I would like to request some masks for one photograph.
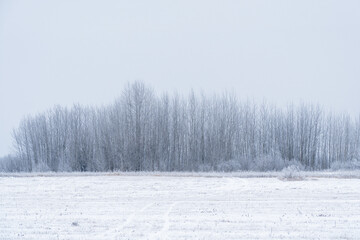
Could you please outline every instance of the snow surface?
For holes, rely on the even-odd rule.
[[[0,176],[0,239],[69,239],[73,240],[88,239],[220,239],[324,239],[360,239],[360,180],[355,178],[308,177],[302,181],[284,181],[275,177],[249,178],[242,178],[230,176],[222,177],[217,174],[205,176],[159,174],[138,175],[106,174],[83,175],[79,174],[47,175],[43,177],[39,175],[14,175]]]

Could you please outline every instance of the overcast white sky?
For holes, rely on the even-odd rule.
[[[47,1],[24,0],[12,1],[0,0],[0,157],[10,152],[12,128],[16,127],[24,115],[37,113],[58,104],[69,106],[74,103],[89,104],[104,104],[112,102],[121,92],[124,85],[130,81],[141,80],[160,92],[164,90],[186,92],[191,88],[202,89],[207,92],[217,92],[226,89],[236,91],[241,98],[249,97],[259,101],[266,99],[281,106],[289,102],[303,101],[318,103],[336,111],[347,111],[353,114],[360,112],[360,0],[328,0],[266,1],[254,0],[248,1],[232,0],[126,1],[102,1],[76,0]]]

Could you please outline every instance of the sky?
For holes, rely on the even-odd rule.
[[[319,104],[330,110],[357,115],[360,111],[360,0],[299,0],[295,1],[281,0],[253,0],[249,1],[235,0],[183,0],[165,1],[69,0],[54,1],[24,0],[0,0],[0,156],[10,153],[12,144],[11,133],[25,115],[40,113],[56,105],[69,106],[78,103],[85,105],[100,105],[110,103],[121,94],[122,89],[128,82],[143,81],[158,92],[169,91],[187,94],[191,89],[212,93],[227,90],[235,91],[239,98],[249,98],[259,101],[267,100],[280,106],[304,101]]]

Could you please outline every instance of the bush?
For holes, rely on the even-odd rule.
[[[284,180],[288,180],[297,181],[302,180],[305,178],[301,175],[300,168],[298,166],[294,165],[290,165],[282,170],[282,176],[280,176],[280,179]]]
[[[300,161],[294,160],[289,160],[291,161],[286,161],[285,164],[285,168],[288,167],[292,166],[297,168],[301,171],[305,170],[304,164],[303,166]]]
[[[277,155],[273,156],[269,155],[264,155],[258,157],[254,160],[253,165],[251,169],[254,171],[278,171],[282,170],[285,166],[285,162],[281,157]]]
[[[2,158],[0,158],[0,172],[15,172],[28,171],[28,169],[27,167],[20,158],[17,158],[10,155],[7,156]]]
[[[258,157],[253,160],[247,158],[241,157],[226,161],[221,162],[217,164],[215,170],[222,172],[245,171],[251,170],[252,171],[266,172],[267,171],[280,171],[290,166],[292,170],[293,169],[304,170],[304,166],[298,161],[294,160],[289,161],[285,161],[278,153],[274,156],[270,155],[263,155]],[[200,166],[199,169],[201,171],[209,171],[213,169],[209,166]]]
[[[38,164],[33,166],[33,170],[31,171],[36,172],[47,172],[51,171],[51,170],[47,164],[43,162],[39,162]]]
[[[233,160],[225,161],[224,161],[218,164],[217,165],[216,167],[217,171],[228,172],[238,171],[242,170],[242,166],[239,160],[240,159],[231,159]]]
[[[331,170],[359,170],[360,168],[360,161],[356,160],[351,160],[353,161],[340,162],[342,161],[336,161],[331,164]]]
[[[211,165],[209,164],[201,164],[200,166],[199,164],[198,171],[203,172],[209,172],[213,171],[213,169]]]

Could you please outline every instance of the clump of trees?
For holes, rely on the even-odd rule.
[[[360,159],[360,118],[354,119],[346,114],[338,115],[326,112],[318,106],[307,104],[297,106],[291,105],[284,109],[264,103],[259,105],[249,101],[239,101],[235,95],[226,93],[212,96],[196,95],[193,91],[186,97],[175,94],[171,96],[167,94],[158,95],[150,88],[139,81],[127,85],[118,99],[109,106],[98,108],[75,105],[70,109],[58,106],[37,116],[26,117],[14,131],[15,152],[17,169],[29,171],[155,171],[175,171],[270,170],[280,170],[284,167],[294,163],[311,170],[330,168],[333,162],[352,162]]]

